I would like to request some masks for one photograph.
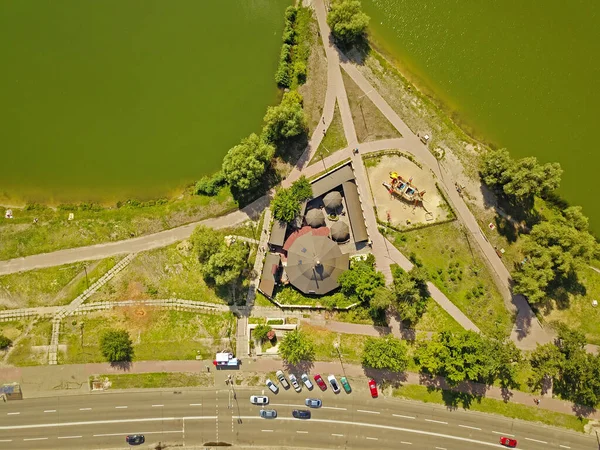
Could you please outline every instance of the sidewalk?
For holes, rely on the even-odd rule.
[[[205,372],[207,364],[214,371],[211,360],[186,360],[182,361],[146,361],[133,363],[126,369],[116,368],[107,363],[92,364],[43,366],[16,368],[0,368],[0,383],[19,381],[26,398],[45,397],[74,394],[81,394],[89,392],[88,383],[89,376],[100,374],[126,374],[160,372]],[[359,365],[343,363],[344,360],[332,362],[316,362],[310,365],[310,373],[333,374],[343,374],[350,377],[372,377],[379,381],[383,378],[403,384],[413,384],[445,389],[450,388],[442,377],[431,378],[426,375],[410,372],[391,374],[384,374],[381,370],[366,369]],[[541,396],[518,391],[504,390],[498,387],[490,387],[476,383],[462,383],[452,390],[478,396],[530,406],[535,406],[534,399]],[[593,420],[600,420],[600,412],[584,407],[579,407],[570,402],[551,398],[541,397],[542,401],[539,408],[567,414],[580,415]],[[273,372],[286,366],[280,359],[271,358],[242,358],[241,372]]]

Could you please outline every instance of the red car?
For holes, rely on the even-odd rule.
[[[378,397],[378,393],[377,386],[375,380],[371,379],[369,381],[369,387],[371,394],[371,395],[373,398],[377,398]]]
[[[517,445],[517,441],[514,439],[513,439],[506,437],[501,437],[500,440],[500,444],[510,448],[515,448]]]
[[[324,381],[320,375],[318,374],[317,373],[314,377],[314,379],[315,381],[322,391],[324,391],[328,388],[327,387]]]

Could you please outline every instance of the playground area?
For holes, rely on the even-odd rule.
[[[408,228],[420,224],[429,224],[444,220],[448,217],[449,211],[444,200],[437,189],[434,178],[430,171],[421,168],[406,158],[399,155],[384,155],[378,158],[368,159],[367,167],[370,185],[378,219],[398,228]]]

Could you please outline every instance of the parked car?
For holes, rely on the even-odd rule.
[[[260,417],[263,418],[268,419],[272,419],[277,417],[277,412],[276,410],[266,409],[261,409],[260,412]]]
[[[278,370],[276,373],[276,377],[277,377],[280,383],[284,389],[289,389],[290,386],[284,374],[281,370]]]
[[[351,393],[352,391],[351,387],[346,377],[341,377],[340,381],[344,389],[347,394]]]
[[[266,379],[266,384],[271,391],[276,394],[278,393],[279,389],[270,379]]]
[[[290,374],[289,377],[289,379],[296,392],[301,392],[302,389],[295,375],[294,374]]]
[[[330,374],[327,378],[332,388],[333,392],[337,394],[338,393],[340,392],[340,388],[338,383],[334,375]]]
[[[313,377],[315,381],[322,391],[324,391],[328,388],[320,375],[321,374],[317,374]]]
[[[311,412],[308,410],[293,410],[292,414],[294,418],[303,419],[310,419],[311,417]]]
[[[377,386],[375,380],[371,379],[370,379],[368,383],[371,395],[373,398],[377,398],[378,397],[378,393]]]
[[[255,405],[265,405],[269,403],[269,398],[266,396],[251,396],[250,398],[250,402]]]
[[[306,387],[307,389],[311,390],[313,389],[313,385],[309,378],[307,374],[305,374],[305,373],[301,375],[301,379]]]
[[[307,407],[314,408],[319,408],[322,406],[322,402],[320,399],[308,398],[305,400],[305,404]]]
[[[144,443],[145,441],[145,436],[140,434],[136,434],[132,435],[127,435],[126,438],[126,442],[130,445],[140,445]]]
[[[506,437],[501,437],[500,440],[500,444],[510,448],[515,448],[517,445],[517,441],[514,439],[513,439]]]

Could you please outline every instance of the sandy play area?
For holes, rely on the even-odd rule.
[[[430,171],[422,169],[408,159],[398,155],[386,155],[379,158],[376,165],[372,166],[377,159],[367,159],[366,161],[371,190],[376,208],[378,219],[383,222],[388,222],[392,225],[399,228],[411,227],[417,224],[426,223],[433,223],[441,220],[445,220],[448,216],[448,211],[443,200],[436,187],[434,178]],[[393,170],[406,180],[412,178],[411,185],[417,188],[419,192],[425,191],[422,205],[416,205],[389,193],[387,188],[381,184],[385,182],[390,184],[390,174]]]

